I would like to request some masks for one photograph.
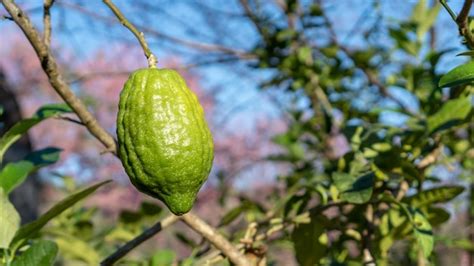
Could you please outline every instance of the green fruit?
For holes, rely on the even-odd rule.
[[[189,211],[192,207],[200,188],[207,178],[211,168],[213,159],[213,143],[211,134],[206,122],[202,108],[193,92],[189,90],[183,78],[174,70],[150,68],[137,70],[131,74],[120,95],[119,111],[117,120],[118,150],[121,161],[133,185],[140,191],[163,201],[174,214],[181,215]]]

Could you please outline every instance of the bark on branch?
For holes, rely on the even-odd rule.
[[[62,76],[57,63],[46,44],[42,39],[40,35],[33,25],[28,16],[11,0],[2,0],[2,4],[15,22],[22,30],[34,49],[41,63],[42,68],[48,77],[49,81],[54,89],[61,97],[73,110],[77,115],[81,121],[87,128],[110,152],[115,153],[116,151],[116,144],[112,136],[99,125],[97,121],[82,102],[76,97]]]

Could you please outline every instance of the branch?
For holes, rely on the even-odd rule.
[[[169,226],[176,222],[180,217],[174,215],[170,215],[157,223],[142,233],[141,234],[118,249],[116,251],[101,262],[101,266],[105,266],[112,265],[127,254],[133,249],[152,237],[159,232]]]
[[[50,47],[51,39],[51,19],[50,10],[55,0],[44,0],[43,16],[44,34],[43,39],[45,44],[48,48]]]
[[[230,261],[236,265],[243,266],[250,265],[250,262],[246,259],[244,255],[240,253],[238,249],[231,244],[228,240],[221,235],[213,228],[198,217],[191,213],[187,213],[182,216],[182,221],[194,230],[204,237],[223,253],[224,255],[228,257]]]
[[[469,12],[471,8],[473,0],[465,0],[462,9],[456,19],[456,23],[458,24],[459,30],[461,35],[465,37],[467,43],[470,48],[474,48],[474,40],[471,32],[469,28],[468,22]]]
[[[54,89],[61,97],[73,110],[77,115],[81,121],[91,133],[95,137],[105,146],[107,150],[116,151],[116,144],[112,136],[104,129],[99,125],[97,121],[87,109],[85,105],[76,97],[68,85],[59,71],[59,68],[54,57],[50,52],[46,44],[41,38],[38,32],[34,27],[29,18],[12,0],[3,0],[1,3],[16,23],[22,30],[34,49],[41,63],[42,68],[48,77],[49,81]]]
[[[123,25],[130,30],[137,39],[142,47],[144,51],[146,58],[147,58],[149,67],[156,67],[157,61],[156,57],[154,56],[149,48],[144,36],[143,32],[139,32],[135,26],[130,22],[126,19],[122,12],[115,6],[111,0],[103,0],[103,3],[107,5],[115,15],[122,24]]]
[[[456,17],[456,15],[446,2],[446,0],[440,0],[440,2],[458,26],[460,35],[464,37],[469,47],[469,48],[473,49],[474,47],[474,37],[471,32],[469,28],[468,21],[470,9],[471,9],[473,0],[465,0],[462,8],[460,12]]]

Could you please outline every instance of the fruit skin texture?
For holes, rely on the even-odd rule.
[[[205,120],[203,110],[195,94],[189,89],[181,76],[175,70],[150,68],[137,70],[130,75],[120,95],[119,108],[117,120],[117,133],[120,159],[133,185],[140,191],[163,201],[174,214],[181,215],[189,211],[192,207],[200,188],[207,178],[213,163],[213,145],[212,136]]]

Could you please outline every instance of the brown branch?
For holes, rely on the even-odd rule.
[[[50,10],[55,0],[44,0],[43,17],[44,34],[43,39],[45,44],[48,48],[50,47],[51,39],[51,17]]]
[[[152,237],[156,234],[177,221],[181,218],[174,215],[170,215],[157,223],[124,245],[118,249],[112,254],[102,261],[100,265],[103,266],[113,265],[116,262],[122,258],[132,250],[144,242]]]
[[[64,116],[59,115],[59,116],[54,117],[55,119],[62,120],[73,123],[79,125],[84,126],[84,124],[82,122],[72,118]]]
[[[456,19],[456,22],[458,26],[460,34],[465,37],[465,39],[468,45],[471,49],[474,48],[474,39],[471,32],[468,24],[468,20],[470,9],[471,9],[473,0],[465,0],[462,8],[459,14]]]
[[[129,21],[128,21],[120,10],[115,6],[111,0],[103,0],[103,3],[108,6],[118,19],[121,23],[125,27],[130,30],[137,39],[142,47],[143,50],[148,61],[149,68],[150,67],[156,67],[157,61],[156,57],[153,54],[149,48],[144,36],[143,32],[139,32],[135,26]]]
[[[240,253],[238,249],[232,245],[229,241],[217,232],[216,230],[193,214],[191,213],[187,213],[182,216],[182,221],[194,230],[204,237],[223,253],[224,255],[228,257],[230,261],[236,265],[243,266],[250,265],[250,262],[246,259],[244,255]]]
[[[59,70],[56,60],[50,52],[47,46],[40,36],[38,32],[34,27],[29,18],[12,0],[3,0],[1,3],[16,23],[22,30],[34,49],[41,63],[42,68],[48,77],[49,81],[54,89],[61,97],[73,110],[77,115],[81,121],[91,133],[94,136],[109,150],[116,151],[116,144],[112,136],[99,125],[97,121],[87,109],[87,108],[74,94],[64,79]]]

